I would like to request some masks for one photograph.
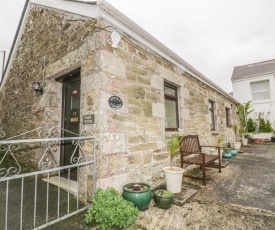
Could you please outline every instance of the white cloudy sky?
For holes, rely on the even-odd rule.
[[[234,66],[241,65],[273,59],[275,58],[275,0],[134,0],[109,0],[107,1],[146,30],[180,56],[186,61],[220,86],[227,91],[230,92],[232,88],[230,79]],[[9,51],[25,1],[26,0],[13,0],[11,1],[0,1],[0,51],[4,50]],[[0,65],[2,62],[2,53],[0,53]]]

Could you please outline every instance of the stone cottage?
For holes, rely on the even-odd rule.
[[[237,101],[218,86],[147,32],[105,1],[87,2],[46,0],[28,0],[26,4],[8,61],[0,90],[0,127],[10,136],[40,127],[50,127],[57,126],[77,132],[84,130],[98,139],[97,154],[97,187],[113,186],[119,188],[127,182],[138,181],[149,182],[153,187],[163,180],[162,168],[169,164],[169,154],[165,147],[165,137],[175,132],[186,134],[198,134],[202,144],[213,144],[217,134],[222,135],[230,141],[234,139],[231,124],[239,122],[236,110]],[[32,82],[39,82],[44,93],[33,91]],[[67,164],[63,153],[56,159],[61,166]],[[25,156],[25,160],[31,162],[35,161],[35,156]]]

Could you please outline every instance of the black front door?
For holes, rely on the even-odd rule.
[[[65,79],[63,83],[63,128],[65,129],[64,133],[64,137],[75,137],[79,135],[80,113],[80,72],[78,72]],[[61,163],[63,166],[71,164],[71,158],[73,154],[73,157],[78,157],[79,151],[76,146],[72,144],[72,141],[65,141],[64,144],[61,156]]]

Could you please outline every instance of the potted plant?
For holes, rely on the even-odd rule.
[[[154,201],[156,206],[163,209],[167,209],[171,207],[173,203],[173,199],[174,195],[171,191],[167,190],[156,190],[154,193]]]
[[[244,137],[247,138],[249,144],[250,143],[252,142],[252,136],[251,135],[246,133],[245,135],[244,133]]]
[[[246,129],[241,126],[240,125],[239,133],[242,143],[243,146],[247,146],[248,142],[248,140],[244,134],[246,131]]]
[[[222,147],[222,157],[225,158],[231,158],[232,156],[231,149],[227,147],[229,146],[225,145]]]
[[[273,130],[272,133],[273,135],[271,137],[271,142],[275,142],[275,130]]]
[[[166,184],[166,189],[174,193],[178,193],[181,192],[182,181],[184,169],[182,168],[173,166],[173,164],[174,156],[179,153],[181,145],[181,141],[183,137],[180,138],[178,135],[174,134],[165,142],[170,153],[170,166],[168,167],[164,167],[163,170],[165,174]]]
[[[235,136],[235,142],[233,142],[233,146],[236,150],[240,150],[241,146],[241,142],[239,140],[238,142],[239,133],[240,129],[239,131],[238,126],[237,124],[233,124],[233,126],[232,126]]]
[[[221,144],[224,139],[223,136],[219,135],[218,135],[215,140],[215,141],[214,145],[216,150],[220,147],[221,147]],[[220,154],[220,159],[221,157],[220,161],[222,161],[222,154]],[[211,153],[213,150],[214,149],[210,149]]]
[[[124,199],[129,201],[133,203],[139,210],[143,210],[147,208],[150,202],[151,198],[151,189],[150,185],[145,183],[140,182],[136,182],[134,183],[129,183],[123,186],[123,191],[122,195]]]

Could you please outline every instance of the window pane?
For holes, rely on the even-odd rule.
[[[259,100],[270,99],[269,92],[270,91],[265,91],[267,92],[261,92],[253,93],[253,100]]]
[[[176,112],[177,114],[176,107],[176,101],[168,100],[170,99],[165,99],[165,119],[166,117],[165,123],[165,127],[168,128],[177,128],[177,121]]]
[[[168,95],[176,96],[176,89],[175,89],[165,86],[164,89],[164,93]]]
[[[211,125],[210,123],[211,127],[211,130],[215,130],[215,121],[214,106],[214,102],[210,100],[209,101],[209,108],[211,119]]]
[[[229,126],[231,125],[230,110],[229,108],[228,108],[226,108],[226,125]]]
[[[266,81],[255,82],[251,83],[252,90],[253,92],[258,91],[260,91],[264,90],[265,92],[265,90],[269,91],[269,82],[268,80]]]

